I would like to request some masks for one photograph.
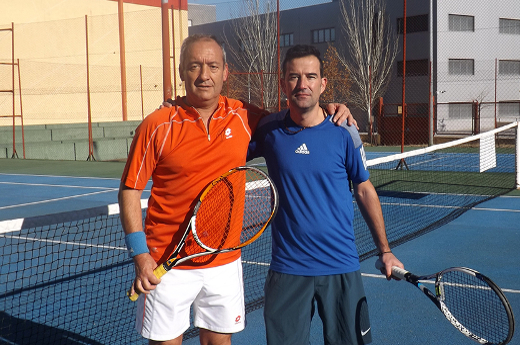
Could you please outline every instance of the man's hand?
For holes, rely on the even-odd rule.
[[[170,98],[168,99],[161,104],[158,109],[162,109],[164,107],[169,108],[173,107],[173,105],[174,101]]]
[[[385,275],[388,281],[389,280],[393,279],[400,280],[392,276],[392,267],[395,266],[399,267],[403,269],[404,269],[404,265],[397,259],[393,253],[389,252],[380,255],[379,258],[382,264],[382,266],[380,269],[381,273]]]
[[[133,258],[136,275],[135,279],[130,292],[130,295],[132,295],[137,291],[141,293],[147,294],[154,290],[161,280],[154,275],[153,271],[157,265],[155,261],[148,252],[138,255]]]
[[[338,103],[330,103],[326,105],[326,110],[328,114],[333,114],[333,122],[337,125],[341,125],[346,119],[349,126],[354,125],[359,131],[359,127],[357,125],[357,121],[353,117],[350,111],[346,105]]]

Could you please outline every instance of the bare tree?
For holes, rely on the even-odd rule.
[[[345,35],[346,45],[345,49],[341,50],[345,55],[338,52],[338,56],[341,61],[350,72],[350,77],[354,85],[349,102],[367,112],[370,135],[372,124],[372,108],[377,100],[383,95],[387,88],[394,61],[398,52],[397,35],[393,30],[391,23],[385,9],[385,0],[340,0],[340,12],[343,20],[342,27]]]
[[[473,132],[476,133],[480,133],[481,122],[482,116],[482,110],[489,107],[493,105],[492,103],[488,102],[486,102],[486,99],[491,91],[488,89],[483,89],[477,96],[471,97],[472,104],[477,107],[477,112],[474,116],[478,117],[472,121]]]
[[[350,90],[352,83],[349,72],[339,60],[337,50],[333,45],[329,45],[324,55],[323,62],[324,76],[327,77],[327,86],[320,98],[321,102],[326,103],[346,103],[350,98]]]
[[[244,91],[241,98],[257,105],[273,109],[278,103],[277,48],[277,28],[276,3],[272,0],[263,1],[257,0],[243,0],[242,5],[242,17],[232,20],[232,37],[225,35],[226,48],[232,56],[234,63],[232,67],[232,71],[246,73],[240,77],[237,73],[229,81],[235,84],[234,89],[239,88]],[[259,75],[262,70],[263,76]]]

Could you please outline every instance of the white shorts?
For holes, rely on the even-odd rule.
[[[245,311],[241,258],[231,263],[217,267],[201,269],[183,270],[173,269],[161,278],[161,282],[149,295],[141,295],[137,302],[136,330],[145,338],[158,341],[164,341],[174,339],[184,333],[190,327],[190,306],[193,305],[194,326],[220,333],[235,333],[245,329]]]

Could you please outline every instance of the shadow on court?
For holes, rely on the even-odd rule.
[[[81,345],[79,344],[103,345],[103,344],[86,337],[61,329],[40,324],[35,322],[14,317],[4,312],[0,312],[0,319],[3,319],[2,324],[9,324],[8,330],[4,328],[0,329],[0,344],[35,345],[35,344],[44,345]]]

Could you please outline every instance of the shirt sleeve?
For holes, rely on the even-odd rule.
[[[341,126],[348,130],[349,136],[351,141],[347,147],[347,172],[351,181],[354,183],[361,183],[367,181],[370,177],[366,162],[366,157],[364,149],[363,144],[358,131],[354,126],[349,126],[345,123]]]
[[[159,110],[147,116],[141,124],[137,128],[130,148],[126,165],[122,177],[122,181],[127,187],[141,190],[145,188],[156,166],[160,155],[158,139],[161,135],[168,123],[157,123],[156,118],[159,117],[156,113],[161,112],[169,112],[168,108],[163,108],[167,110]]]
[[[262,132],[261,128],[258,128],[254,133],[248,147],[248,151],[246,161],[248,161],[263,156],[263,137],[261,133]]]

